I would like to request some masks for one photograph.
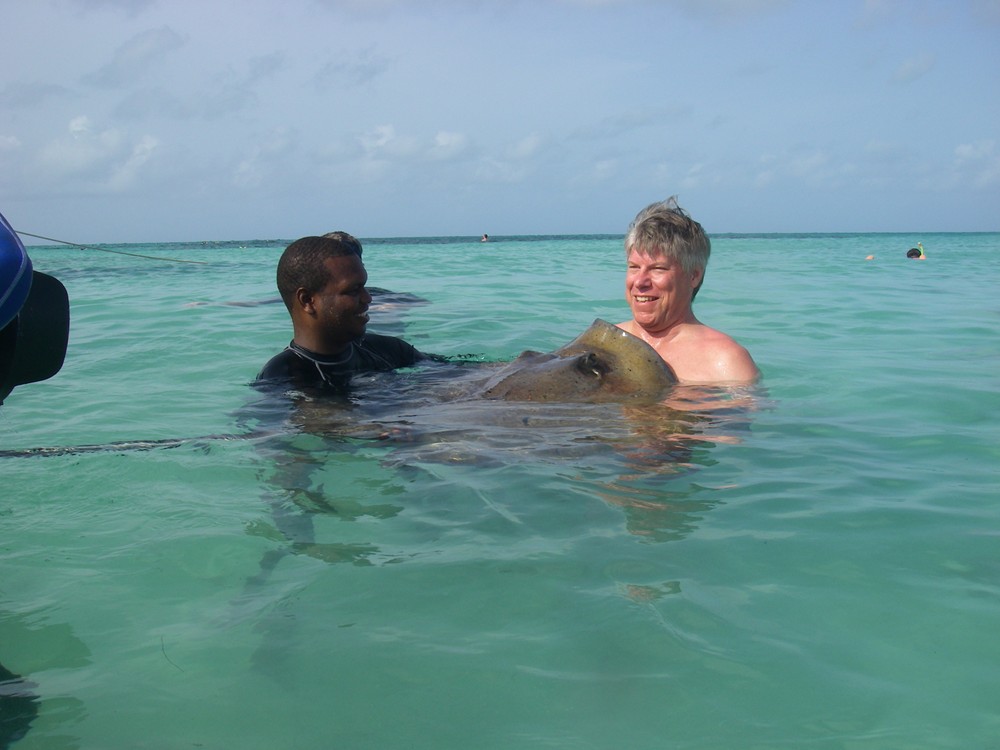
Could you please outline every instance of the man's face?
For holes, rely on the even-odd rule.
[[[324,288],[313,295],[312,303],[316,313],[316,322],[319,334],[329,347],[340,348],[364,335],[369,317],[367,312],[372,298],[366,289],[367,273],[360,258],[354,255],[329,258],[324,263],[330,279]]]
[[[702,278],[702,271],[686,273],[678,262],[662,254],[649,254],[632,249],[628,254],[625,282],[627,299],[636,323],[645,330],[652,332],[664,330],[685,320],[689,314],[693,291]]]

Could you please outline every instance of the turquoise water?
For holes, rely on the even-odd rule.
[[[761,386],[736,392],[677,394],[693,403],[690,411],[637,414],[616,407],[435,404],[436,376],[418,371],[363,383],[346,430],[343,414],[320,408],[275,422],[246,384],[291,335],[286,312],[274,299],[273,269],[284,242],[108,246],[115,249],[201,262],[169,263],[75,249],[31,248],[34,266],[63,280],[72,300],[72,333],[65,367],[54,379],[14,390],[0,411],[0,522],[0,663],[33,682],[37,714],[17,748],[655,748],[989,748],[1000,738],[1000,490],[999,234],[718,236],[696,313],[748,346],[765,375]],[[621,240],[612,237],[368,240],[364,253],[372,284],[427,300],[375,312],[370,328],[403,336],[425,351],[492,361],[563,345],[596,319],[625,320]],[[902,257],[919,238],[930,256],[921,263]]]

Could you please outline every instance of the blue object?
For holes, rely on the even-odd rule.
[[[55,278],[34,270],[20,238],[0,213],[0,405],[16,386],[40,381],[52,377],[61,369],[67,348],[69,328],[69,301],[65,287]]]
[[[32,281],[32,264],[20,239],[4,217],[0,213],[0,329],[4,328],[16,317],[28,296]]]

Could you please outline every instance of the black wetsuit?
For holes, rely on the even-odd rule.
[[[334,356],[317,354],[292,342],[287,348],[272,358],[259,373],[254,386],[290,386],[301,389],[342,391],[346,389],[352,375],[367,372],[382,372],[410,366],[428,357],[400,338],[377,334],[367,334],[360,339],[351,343],[347,350]]]

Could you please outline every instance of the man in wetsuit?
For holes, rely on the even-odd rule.
[[[362,246],[356,238],[344,232],[332,232],[322,237],[312,236],[302,238],[289,245],[280,258],[277,269],[277,286],[293,322],[293,339],[287,348],[272,358],[258,374],[256,385],[290,385],[298,389],[343,391],[354,373],[386,371],[413,365],[426,357],[408,343],[398,338],[366,332],[371,295],[366,288],[367,274],[362,261]]]

